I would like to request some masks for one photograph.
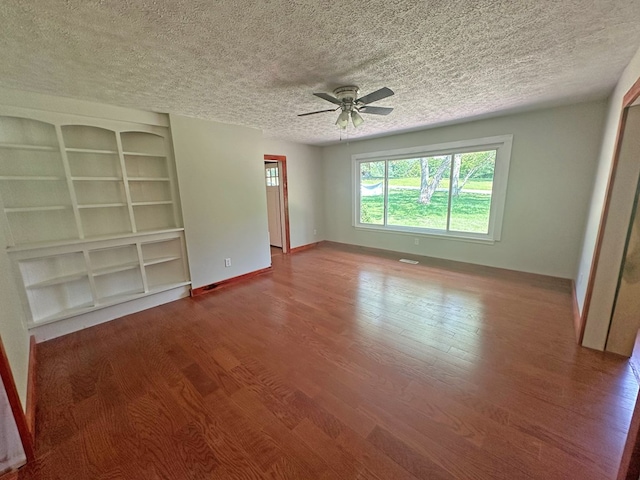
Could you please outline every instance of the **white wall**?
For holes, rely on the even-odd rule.
[[[263,153],[271,155],[284,155],[287,159],[288,191],[291,244],[291,248],[307,245],[324,239],[324,208],[323,169],[321,148],[283,141],[264,139],[263,144]]]
[[[271,264],[268,236],[266,197],[261,131],[255,129],[174,115],[170,115],[172,133],[185,230],[185,234],[192,284],[196,288],[265,268]],[[231,258],[233,264],[227,268],[224,263],[224,258]]]
[[[603,125],[605,110],[605,102],[590,102],[581,104],[476,121],[452,126],[326,147],[323,152],[325,172],[325,235],[328,240],[511,269],[573,279],[575,274]],[[491,245],[454,240],[421,237],[419,246],[414,245],[414,235],[356,230],[352,225],[352,190],[351,155],[356,154],[493,136],[513,133],[513,145],[501,241]]]
[[[622,106],[623,97],[640,76],[640,49],[626,68],[609,100],[607,117],[604,132],[587,221],[576,280],[576,289],[578,304],[581,312],[583,307],[588,279],[590,274],[597,236],[609,178]],[[615,282],[611,283],[612,274],[616,279],[620,264],[615,265],[599,265],[593,291],[590,309],[586,324],[583,345],[598,349],[603,349],[605,345],[615,290]],[[618,240],[624,243],[624,235]],[[611,270],[616,269],[615,275]]]

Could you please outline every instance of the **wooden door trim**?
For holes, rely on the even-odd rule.
[[[37,346],[35,336],[31,335],[30,339],[29,362],[28,367],[27,390],[26,407],[25,418],[26,416],[27,425],[31,433],[31,435],[35,443],[36,428],[35,424],[36,420],[36,364],[37,366],[36,350]]]
[[[264,154],[264,161],[271,161],[280,162],[281,167],[280,176],[283,188],[282,191],[283,195],[284,215],[285,238],[283,240],[284,247],[282,252],[287,254],[291,252],[289,218],[288,195],[287,161],[285,155],[272,155]]]
[[[596,242],[592,259],[581,317],[581,322],[578,343],[582,344],[584,336],[587,318],[591,305],[592,298],[596,275],[604,237],[606,222],[608,216],[619,159],[629,107],[640,97],[640,79],[639,77],[633,85],[623,97],[622,108],[619,121],[612,163],[610,168],[603,208],[601,213]]]
[[[28,422],[22,407],[15,382],[4,346],[0,338],[0,374],[1,380],[4,386],[23,447],[28,463],[35,460],[34,438],[30,432]]]

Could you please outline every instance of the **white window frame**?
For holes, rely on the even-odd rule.
[[[353,213],[352,224],[356,229],[399,233],[404,234],[446,238],[473,242],[492,243],[501,239],[502,228],[512,147],[513,135],[496,136],[437,144],[352,155],[352,191]],[[490,209],[488,234],[482,234],[467,232],[457,232],[417,227],[410,227],[366,224],[360,222],[361,191],[360,184],[360,164],[365,162],[407,159],[481,151],[486,150],[496,150],[496,155],[492,195]],[[388,193],[388,163],[385,163],[384,198],[386,212]]]

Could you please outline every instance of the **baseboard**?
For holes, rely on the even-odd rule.
[[[575,280],[571,280],[572,307],[574,328],[576,338],[576,342],[580,345],[582,341],[582,319],[577,299]]]
[[[37,364],[36,355],[36,341],[35,336],[31,335],[30,338],[30,344],[28,370],[27,385],[26,409],[25,413],[27,425],[35,443],[36,400],[36,368]]]
[[[320,242],[315,242],[313,243],[300,246],[290,249],[289,254],[297,253],[319,246],[324,241],[318,241]]]
[[[17,480],[19,477],[19,471],[17,470],[12,470],[10,471],[3,473],[5,474],[0,474],[0,480]]]
[[[323,246],[359,253],[369,254],[388,259],[397,260],[403,258],[417,260],[423,266],[447,270],[472,275],[492,276],[519,282],[528,282],[534,285],[540,285],[549,286],[567,293],[571,293],[571,279],[543,274],[510,269],[506,268],[435,257],[425,255],[391,250],[324,240]]]
[[[272,271],[272,266],[266,268],[247,273],[239,276],[227,279],[204,286],[191,289],[191,296],[193,297],[201,295],[211,291],[216,290],[229,285],[237,282],[246,280],[265,273]]]

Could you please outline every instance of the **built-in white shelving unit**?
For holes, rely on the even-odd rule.
[[[167,129],[162,127],[94,119],[70,123],[68,116],[48,113],[46,119],[0,116],[0,204],[9,243],[9,251],[30,318],[30,326],[37,326],[189,284],[185,246],[173,164]]]

